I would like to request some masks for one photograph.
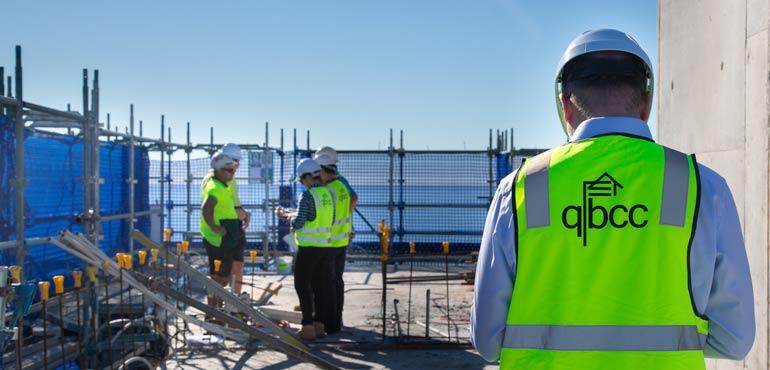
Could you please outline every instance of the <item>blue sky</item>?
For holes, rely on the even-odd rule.
[[[374,149],[388,146],[388,128],[405,130],[405,147],[413,149],[484,149],[488,141],[488,129],[514,128],[516,147],[550,147],[564,142],[554,105],[553,80],[555,65],[569,41],[586,29],[608,27],[621,29],[633,34],[656,61],[656,1],[456,1],[452,0],[326,1],[50,1],[4,0],[0,32],[0,66],[13,67],[13,45],[22,44],[24,54],[25,99],[63,109],[68,102],[80,111],[81,68],[100,69],[102,113],[111,112],[112,122],[127,125],[129,103],[135,103],[137,118],[144,120],[145,136],[159,136],[160,114],[165,114],[176,142],[183,140],[185,122],[191,121],[193,142],[208,142],[209,127],[214,125],[216,142],[263,143],[265,120],[271,123],[271,144],[277,145],[280,127],[285,129],[289,146],[293,127],[300,131],[299,143],[305,143],[305,130],[311,130],[311,146],[329,145],[346,149]]]

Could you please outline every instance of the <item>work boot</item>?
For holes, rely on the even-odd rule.
[[[300,331],[297,333],[300,338],[304,340],[314,340],[316,337],[315,328],[314,330],[314,325],[310,324],[312,325],[303,325]]]
[[[313,322],[313,326],[315,331],[316,337],[321,338],[326,336],[325,327],[324,323],[315,321],[317,322]]]

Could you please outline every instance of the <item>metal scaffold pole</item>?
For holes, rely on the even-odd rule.
[[[165,116],[161,114],[161,128],[160,157],[160,177],[159,181],[160,191],[160,232],[162,236],[164,231],[165,225],[165,197],[164,199],[165,182]]]
[[[135,186],[136,182],[135,175],[135,151],[134,128],[134,107],[132,103],[130,106],[130,116],[129,123],[130,127],[129,146],[129,177],[128,181],[129,191],[129,232],[133,231],[135,224]],[[134,249],[134,239],[129,237],[129,253],[133,255]]]
[[[265,122],[265,135],[263,155],[261,167],[264,169],[263,177],[265,194],[263,207],[264,215],[264,223],[265,231],[263,241],[263,256],[266,265],[267,263],[269,249],[270,225],[270,211],[269,207],[270,195],[270,180],[267,165],[272,162],[268,158],[271,153],[269,146],[269,122]]]
[[[92,178],[91,179],[92,188],[93,230],[93,238],[94,244],[99,245],[101,232],[100,211],[100,187],[102,180],[100,174],[100,155],[99,132],[100,128],[99,119],[99,71],[94,69],[94,74],[92,92],[92,114],[90,115],[92,132],[90,146],[92,152],[91,159]]]
[[[15,144],[15,203],[15,239],[19,243],[16,255],[16,265],[23,267],[26,250],[24,242],[25,236],[25,189],[26,183],[24,163],[24,158],[25,152],[24,148],[25,134],[24,136],[25,125],[23,115],[23,88],[21,47],[16,45],[16,64],[15,68],[16,98],[18,102],[15,112],[14,124]],[[26,269],[21,269],[23,274]]]
[[[404,134],[403,130],[400,130],[400,138],[399,161],[399,177],[398,181],[399,191],[399,201],[398,205],[399,215],[399,226],[398,228],[399,244],[403,246],[404,226],[404,212],[405,208],[404,197],[404,161],[405,157],[404,140]]]
[[[191,170],[191,153],[192,149],[191,140],[190,122],[187,122],[186,131],[187,147],[185,151],[186,153],[186,206],[186,230],[189,236],[191,231],[192,225],[192,209],[191,198],[192,186],[193,178]],[[191,239],[188,235],[188,240]]]
[[[82,179],[83,187],[83,214],[82,221],[85,235],[91,237],[92,233],[91,211],[92,207],[91,198],[91,187],[90,183],[91,177],[91,156],[92,152],[89,146],[90,145],[92,132],[90,128],[91,122],[89,108],[89,104],[88,69],[83,69],[82,81],[83,115],[84,118],[81,131],[82,135],[83,171]]]
[[[167,179],[165,179],[167,182],[166,190],[167,192],[167,196],[166,203],[162,206],[169,211],[166,216],[166,227],[171,228],[172,209],[173,205],[172,196],[171,197],[172,191],[171,187],[173,182],[172,175],[172,157],[174,150],[173,151],[172,137],[171,135],[172,133],[170,125],[167,129],[168,135],[167,142],[169,143],[168,147],[167,156]]]
[[[495,183],[493,166],[494,154],[493,156],[494,151],[493,146],[493,136],[492,138],[493,132],[491,128],[489,131],[489,140],[488,157],[489,161],[488,170],[489,176],[488,180],[489,190],[489,194],[488,201],[491,202],[494,196],[495,187],[494,184]]]
[[[394,130],[390,129],[390,144],[388,149],[389,163],[389,178],[388,182],[389,196],[388,208],[389,212],[389,223],[388,225],[392,227],[394,224],[394,215],[395,211],[394,206],[394,182],[395,184],[394,175],[395,159],[394,154],[393,131]]]

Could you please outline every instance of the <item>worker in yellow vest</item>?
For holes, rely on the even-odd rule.
[[[332,265],[334,280],[334,309],[335,314],[325,323],[326,333],[333,334],[341,331],[343,324],[342,315],[344,303],[344,283],[343,276],[346,259],[346,251],[351,241],[353,212],[357,201],[357,196],[345,178],[338,175],[337,162],[329,153],[317,154],[313,157],[319,164],[321,168],[320,176],[322,181],[331,193],[335,206],[335,216],[332,228],[331,244],[334,255]]]
[[[551,370],[570,369],[592,370],[607,369],[642,370],[705,369],[705,357],[741,359],[750,351],[754,338],[754,304],[749,268],[734,199],[724,179],[691,156],[655,143],[646,124],[653,101],[653,66],[646,53],[631,36],[616,30],[603,29],[583,33],[570,43],[559,64],[555,81],[557,107],[569,142],[526,161],[519,169],[501,181],[487,215],[477,267],[471,323],[471,340],[481,355],[489,361],[499,360],[501,369]]]
[[[307,158],[300,161],[296,170],[296,179],[306,188],[299,199],[299,206],[296,214],[286,212],[282,209],[277,210],[278,216],[289,220],[298,250],[294,262],[294,283],[302,313],[302,327],[298,334],[302,339],[309,340],[325,335],[324,324],[333,313],[333,287],[331,237],[334,218],[334,204],[331,193],[321,184],[320,173],[321,169],[316,161]]]
[[[237,182],[233,174],[233,178],[225,184],[232,195],[233,203],[242,228],[244,232],[240,233],[236,251],[232,265],[232,273],[234,282],[233,287],[233,292],[241,298],[247,301],[249,300],[248,293],[242,291],[243,272],[244,262],[244,253],[247,243],[245,235],[245,231],[248,227],[251,217],[251,213],[245,210],[240,200]],[[231,143],[226,143],[219,151],[228,157],[233,160],[234,175],[238,171],[242,157],[240,148],[237,144]],[[201,184],[202,191],[215,176],[213,168],[204,177]]]
[[[209,261],[209,269],[212,279],[224,287],[232,281],[231,275],[234,263],[244,253],[239,241],[243,238],[243,232],[228,184],[233,180],[236,165],[234,160],[219,150],[212,156],[211,165],[213,176],[204,184],[201,195],[202,201],[200,223],[200,230]],[[208,297],[209,305],[217,307],[220,301],[213,297]],[[219,260],[221,264],[218,271],[215,265],[215,260]]]

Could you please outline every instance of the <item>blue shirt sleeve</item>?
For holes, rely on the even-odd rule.
[[[698,165],[701,176],[701,199],[697,225],[690,256],[692,292],[697,311],[709,320],[709,334],[707,338],[705,351],[706,357],[732,359],[736,360],[745,358],[753,345],[755,334],[754,299],[750,271],[742,234],[742,229],[733,197],[725,180],[714,171],[702,165]]]
[[[292,220],[291,223],[292,228],[296,230],[304,227],[305,222],[314,220],[316,216],[315,207],[315,203],[312,195],[309,190],[305,190],[300,196],[299,201],[299,207],[297,217]]]
[[[512,189],[514,173],[501,181],[488,212],[481,242],[475,279],[474,302],[471,312],[471,318],[470,339],[476,349],[485,360],[492,362],[498,360],[506,326],[506,320],[513,288],[515,265],[515,225],[513,221],[512,202]]]
[[[337,178],[346,186],[351,196],[356,196],[357,198],[357,194],[350,184],[346,178],[340,175]]]

